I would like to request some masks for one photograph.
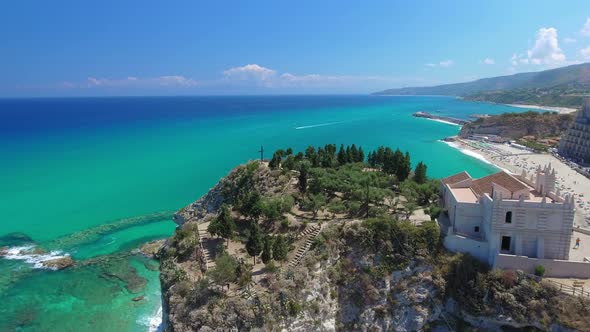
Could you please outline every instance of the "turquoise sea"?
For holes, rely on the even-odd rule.
[[[412,117],[412,113],[422,111],[467,119],[471,114],[517,112],[525,110],[501,105],[468,102],[448,97],[320,96],[250,96],[246,97],[197,97],[0,99],[0,246],[14,254],[0,260],[0,331],[146,331],[157,322],[160,299],[157,263],[132,252],[143,242],[169,236],[176,227],[170,219],[173,212],[200,197],[235,165],[258,157],[261,144],[269,157],[276,148],[292,147],[297,151],[311,145],[356,143],[368,151],[380,145],[388,145],[410,151],[413,163],[424,161],[431,177],[442,177],[465,169],[476,177],[496,171],[493,166],[463,154],[438,140],[458,133],[458,126]],[[75,267],[60,271],[38,268],[39,260],[70,254],[78,263]],[[19,248],[44,249],[44,254],[18,255]],[[144,295],[145,299],[135,302],[131,299]]]

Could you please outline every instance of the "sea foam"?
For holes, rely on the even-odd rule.
[[[66,254],[60,251],[52,251],[45,253],[34,253],[35,246],[30,245],[26,246],[13,247],[9,248],[5,251],[1,257],[5,259],[12,260],[21,260],[29,264],[33,264],[33,268],[40,269],[44,268],[49,269],[53,269],[46,266],[42,263],[52,260],[62,258],[69,256],[69,254]]]

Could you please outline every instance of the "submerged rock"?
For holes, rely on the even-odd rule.
[[[66,257],[62,257],[44,261],[43,260],[42,264],[44,267],[56,270],[61,270],[69,267],[73,265],[74,264],[74,260],[69,256],[64,256]]]

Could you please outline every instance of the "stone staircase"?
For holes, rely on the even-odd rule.
[[[292,268],[297,266],[301,261],[304,257],[306,253],[312,245],[313,241],[321,231],[321,227],[316,225],[306,227],[304,231],[299,234],[298,238],[305,238],[305,241],[303,245],[299,247],[295,256],[289,263],[288,266]]]
[[[214,253],[208,250],[208,243],[211,239],[211,237],[207,230],[209,222],[199,224],[198,229],[200,239],[204,258],[206,262],[207,270],[215,267],[215,260]]]

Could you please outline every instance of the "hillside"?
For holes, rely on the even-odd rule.
[[[563,133],[567,130],[574,120],[575,114],[559,114],[550,112],[542,113],[530,111],[523,113],[506,113],[479,119],[463,126],[459,134],[460,137],[467,138],[472,135],[496,135],[506,139],[517,140],[517,142],[539,151],[545,151],[550,147],[555,147]]]
[[[411,172],[409,154],[382,147],[368,154],[368,163],[364,162],[364,152],[355,146],[337,149],[333,144],[316,149],[310,146],[304,153],[295,153],[290,149],[277,151],[269,163],[254,162],[237,167],[205,196],[178,212],[175,218],[180,227],[160,252],[162,292],[170,331],[215,331],[228,330],[251,331],[422,331],[426,330],[453,331],[468,328],[498,329],[502,327],[541,329],[566,327],[579,330],[590,330],[590,323],[579,317],[586,317],[590,303],[560,293],[556,288],[513,271],[494,272],[467,256],[445,252],[441,244],[440,230],[434,220],[441,211],[435,206],[438,199],[438,182],[426,179],[426,165],[421,163]]]
[[[519,139],[525,136],[534,136],[542,138],[560,136],[569,128],[574,118],[574,114],[558,114],[550,112],[542,113],[530,111],[522,113],[506,113],[479,119],[463,126],[459,135],[466,138],[467,136],[475,134],[486,135],[495,135],[512,139]]]
[[[511,103],[534,104],[550,106],[558,106],[581,107],[582,96],[590,94],[590,63],[586,63],[537,72],[522,73],[511,75],[480,79],[472,82],[450,84],[428,87],[411,87],[395,89],[390,89],[375,93],[377,95],[447,95],[460,96],[467,99],[503,103]]]

